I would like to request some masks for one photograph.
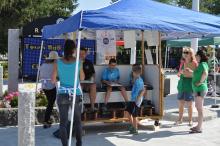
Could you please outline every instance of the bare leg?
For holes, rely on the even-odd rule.
[[[131,115],[126,111],[125,113],[127,118],[128,118],[130,124],[132,125],[133,121],[133,119]]]
[[[190,101],[188,103],[187,101],[188,111],[189,125],[192,126],[192,121],[193,107],[193,103],[194,102]]]
[[[179,100],[179,116],[178,121],[182,121],[183,118],[184,108],[185,101],[183,100]]]
[[[107,106],[107,104],[109,99],[112,91],[112,87],[108,86],[107,87],[107,91],[105,95],[105,101],[104,101]]]
[[[201,130],[203,121],[203,108],[204,98],[199,96],[197,96],[195,101],[196,105],[196,108],[198,112],[198,125],[196,126],[197,130]]]
[[[96,98],[96,84],[91,84],[90,87],[90,94],[89,92],[90,96],[91,108],[94,109],[94,106]]]
[[[138,127],[138,121],[137,117],[133,117],[133,126],[137,131]]]
[[[177,125],[181,123],[182,123],[183,116],[184,108],[185,101],[184,100],[180,100],[178,101],[179,107],[179,115],[178,119],[175,123],[175,125]]]
[[[128,97],[126,91],[124,87],[120,87],[119,89],[121,90],[121,93],[126,103],[127,101],[128,103]]]

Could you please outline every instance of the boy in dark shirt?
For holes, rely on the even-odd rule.
[[[93,111],[95,110],[94,103],[95,105],[96,96],[96,92],[95,75],[95,71],[94,66],[92,62],[90,60],[86,59],[87,53],[87,49],[85,48],[81,48],[80,51],[80,58],[83,64],[83,69],[85,76],[85,80],[89,80],[95,82],[93,83],[85,84],[81,84],[81,85],[84,90],[88,90],[89,92],[90,99],[91,105],[92,112]]]

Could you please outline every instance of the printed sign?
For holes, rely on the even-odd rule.
[[[40,54],[41,44],[41,38],[31,38],[27,37],[29,38],[24,38],[23,50],[22,65],[22,73],[24,77],[36,78],[38,67],[38,63]],[[45,58],[49,56],[49,52],[52,51],[57,51],[60,57],[63,56],[63,51],[65,40],[63,39],[47,39],[49,40],[44,40],[44,45],[42,54],[42,58],[41,62],[42,64],[45,60]],[[88,50],[88,54],[87,59],[94,63],[94,59],[95,53],[94,54],[95,45],[95,41],[93,40],[81,40],[81,45],[82,47],[86,47]]]
[[[108,64],[108,61],[112,58],[116,58],[116,43],[115,32],[112,30],[97,30],[96,33],[97,49],[96,64]]]

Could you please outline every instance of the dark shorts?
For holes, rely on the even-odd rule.
[[[190,101],[194,101],[194,98],[193,93],[189,92],[180,92],[180,94],[179,92],[177,96],[178,100]]]
[[[196,97],[199,96],[204,98],[205,96],[206,98],[207,92],[208,91],[203,91],[199,92],[194,92],[194,96]]]
[[[125,110],[134,117],[137,117],[140,109],[141,108],[137,107],[135,102],[130,102],[127,104],[127,108]]]
[[[122,86],[118,87],[114,86],[112,87],[112,91],[121,91],[120,88],[124,86]],[[103,86],[102,86],[101,90],[105,91],[106,93],[107,89],[107,86],[105,85]]]

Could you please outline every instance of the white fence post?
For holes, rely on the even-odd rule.
[[[18,146],[35,146],[35,92],[33,91],[21,91],[18,100]]]
[[[18,29],[9,29],[8,32],[8,90],[9,92],[13,92],[18,91],[18,79],[19,61],[19,36],[20,30]]]

